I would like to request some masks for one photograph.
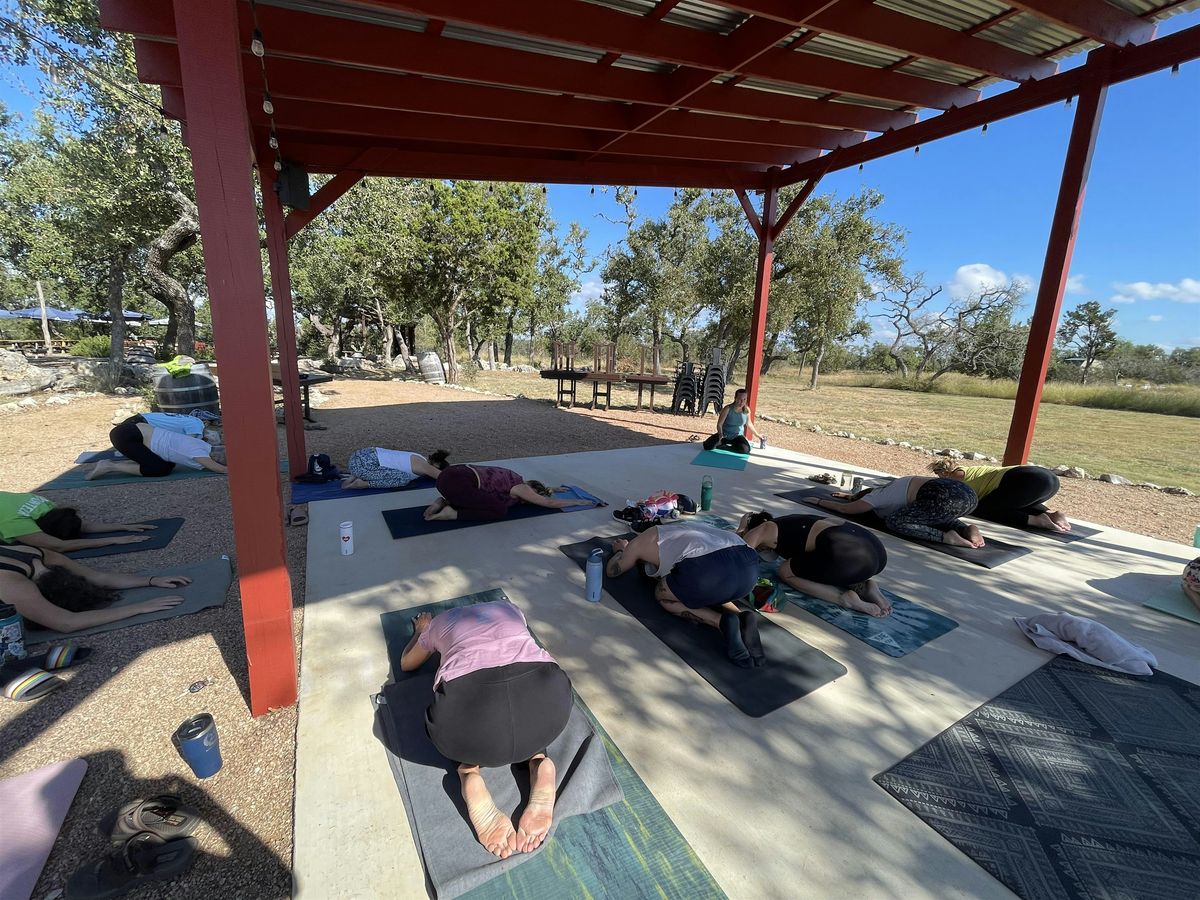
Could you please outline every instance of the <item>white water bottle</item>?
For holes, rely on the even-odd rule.
[[[596,548],[589,555],[585,569],[585,596],[587,601],[600,603],[603,586],[603,574],[604,562],[602,549]]]
[[[354,552],[353,535],[353,521],[346,521],[339,524],[339,534],[341,555],[352,555]]]

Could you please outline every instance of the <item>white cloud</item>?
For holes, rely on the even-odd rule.
[[[579,289],[570,296],[569,303],[584,307],[590,301],[599,298],[602,294],[605,286],[603,282],[598,279],[589,279],[583,283]]]
[[[974,263],[961,266],[956,270],[955,275],[947,287],[951,296],[955,298],[962,298],[980,291],[1005,285],[1009,280],[1006,273],[985,263]]]
[[[1160,315],[1148,315],[1148,321],[1158,323],[1156,322],[1161,322],[1164,320],[1164,316]]]
[[[1188,303],[1200,303],[1200,279],[1184,278],[1176,283],[1152,283],[1144,281],[1127,283],[1121,282],[1112,283],[1116,292],[1109,300],[1115,303],[1133,303],[1139,301],[1144,301],[1165,299],[1173,302]]]
[[[1067,280],[1065,290],[1066,294],[1085,294],[1087,289],[1084,283],[1085,276],[1082,274],[1077,275],[1070,275]]]

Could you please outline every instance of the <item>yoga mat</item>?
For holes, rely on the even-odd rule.
[[[1183,592],[1176,579],[1174,590],[1147,600],[1143,603],[1145,607],[1196,623],[1200,625],[1200,611]]]
[[[1200,613],[1182,591],[1180,574],[1156,574],[1141,572],[1126,572],[1113,578],[1088,580],[1088,585],[1117,599],[1132,604],[1140,604],[1147,608],[1195,623],[1200,624]],[[1187,560],[1179,559],[1180,570]]]
[[[739,471],[745,470],[749,456],[722,450],[701,450],[690,464],[694,466],[702,466]]]
[[[80,537],[87,539],[117,537],[144,537],[148,539],[137,543],[114,545],[89,549],[70,551],[64,555],[74,559],[82,559],[142,551],[163,549],[169,545],[185,521],[182,517],[147,520],[143,524],[158,526],[153,530],[145,532],[128,532],[122,531],[84,534]]]
[[[1102,529],[1076,523],[1072,523],[1072,531],[1067,533],[1038,528],[1023,527],[1018,530],[1028,534],[1040,536],[1062,543],[1073,543],[1099,534]],[[977,515],[973,514],[969,517],[985,523],[992,521]]]
[[[781,607],[781,601],[790,602],[889,656],[902,657],[959,626],[956,621],[920,606],[885,589],[880,590],[892,603],[892,614],[879,618],[841,607],[800,592],[778,580],[777,572],[782,560],[761,562],[761,575],[776,583],[780,590],[774,605]]]
[[[764,667],[748,669],[739,667],[726,657],[721,636],[717,629],[692,623],[665,611],[653,597],[654,583],[635,568],[616,579],[605,577],[604,590],[736,707],[748,716],[761,717],[798,699],[846,673],[846,668],[819,650],[807,644],[764,615],[759,614],[760,637],[768,662]],[[591,551],[599,546],[608,560],[613,537],[633,537],[627,534],[604,538],[595,537],[586,541],[560,546],[561,551],[583,568]]]
[[[449,809],[470,838],[473,858],[483,853],[488,880],[462,895],[473,900],[524,900],[531,897],[694,898],[722,898],[723,893],[616,746],[577,696],[571,727],[577,720],[593,733],[591,749],[597,750],[617,789],[613,802],[595,811],[557,819],[554,831],[538,851],[500,861],[481,851],[458,808],[458,780],[439,758],[437,803]],[[399,659],[411,633],[411,617],[422,611],[438,612],[451,607],[506,598],[501,590],[493,590],[434,604],[382,614],[381,618],[393,672],[399,672]],[[432,665],[418,673],[399,673],[411,685],[413,675],[424,676],[417,707],[409,717],[416,739],[426,741],[422,725],[424,707],[428,705]],[[400,791],[405,794],[404,772],[410,763],[387,751]],[[382,706],[384,734],[398,721],[390,699]],[[427,811],[431,806],[410,804],[408,795],[405,802],[414,836],[419,832],[410,810]],[[495,797],[497,778],[490,769],[486,777]],[[437,889],[437,897],[455,896],[443,885]],[[567,798],[562,791],[556,804],[561,812]],[[567,767],[555,764],[560,780]],[[418,837],[418,848],[424,856],[425,848]]]
[[[873,513],[853,515],[829,509],[815,507],[802,502],[804,497],[817,496],[828,498],[837,489],[819,484],[813,484],[802,489],[775,494],[780,497],[804,505],[808,510],[837,516],[937,552],[955,557],[989,569],[1018,558],[1031,552],[1030,548],[1010,544],[995,538],[984,530],[985,547],[977,549],[960,547],[908,538],[887,529],[882,519]]]
[[[107,475],[94,480],[87,480],[85,476],[91,469],[91,465],[84,465],[68,470],[36,488],[35,492],[51,490],[64,490],[133,483],[150,484],[178,480],[209,477],[224,477],[205,469],[193,470],[178,465],[169,475],[158,477],[145,477],[138,475]],[[287,460],[280,459],[280,471],[287,472]]]
[[[350,498],[402,491],[414,490],[434,487],[436,483],[433,479],[422,476],[399,488],[376,489],[372,488],[349,490],[341,489],[341,480],[319,483],[291,482],[291,504],[302,504],[326,500]]]
[[[591,503],[558,509],[537,506],[520,502],[510,509],[506,518],[493,520],[469,520],[427,521],[422,517],[427,505],[381,511],[393,540],[397,539],[498,523],[515,519],[521,519],[551,514],[597,508]],[[564,486],[563,490],[554,492],[554,496],[561,499],[573,497],[577,499],[595,501],[600,499],[575,486]]]
[[[982,706],[873,780],[944,837],[1022,898],[1195,898],[1200,877],[1200,705],[1200,687],[1159,671],[1148,678],[1115,673],[1059,656]]]
[[[120,592],[120,598],[109,608],[117,608],[156,597],[179,595],[185,597],[184,602],[173,608],[139,615],[67,634],[26,626],[25,635],[27,645],[58,639],[73,639],[81,636],[97,634],[198,612],[205,609],[224,605],[227,592],[232,580],[231,562],[228,556],[222,555],[191,566],[172,567],[153,574],[158,575],[182,575],[192,577],[192,584],[179,588],[141,587]]]
[[[110,448],[105,450],[93,451],[87,451],[81,452],[74,462],[78,465],[92,463],[103,460],[115,460],[123,458],[123,455],[118,452],[115,448]]]
[[[86,760],[76,758],[56,763],[0,781],[0,868],[0,896],[6,900],[29,900],[88,767]]]

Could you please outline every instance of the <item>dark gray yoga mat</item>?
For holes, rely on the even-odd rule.
[[[1007,543],[993,537],[984,530],[985,546],[978,549],[961,547],[913,539],[888,530],[882,519],[873,513],[852,515],[834,510],[821,508],[820,512],[829,515],[835,515],[939,553],[946,554],[989,569],[1032,552],[1030,548]],[[780,497],[803,505],[815,512],[818,508],[805,503],[803,498],[815,496],[829,498],[837,489],[815,483],[802,489],[775,494]]]
[[[582,500],[581,505],[557,509],[519,502],[510,508],[506,517],[500,519],[472,520],[426,521],[423,516],[426,505],[381,511],[393,540],[397,539],[492,524],[517,519],[521,519],[551,514],[566,513],[595,508],[595,502],[599,499],[580,488],[573,486],[564,486],[561,490],[555,491],[554,496],[559,499],[573,498]]]
[[[654,582],[635,569],[616,579],[605,577],[604,590],[744,714],[761,717],[802,697],[846,673],[846,668],[816,648],[809,645],[763,615],[759,614],[759,631],[768,662],[766,667],[747,669],[739,667],[726,657],[720,633],[714,628],[694,624],[664,610],[653,597]],[[588,540],[558,547],[562,552],[583,568],[591,551],[599,546],[608,559],[614,537],[633,537],[628,534]]]
[[[224,605],[232,577],[231,560],[226,554],[194,565],[170,568],[152,574],[157,575],[185,575],[193,579],[191,584],[180,588],[143,587],[122,591],[118,600],[109,608],[116,608],[160,596],[180,595],[185,598],[183,603],[173,608],[139,615],[67,634],[31,627],[25,628],[26,643],[33,644],[52,640],[69,639],[96,634],[194,613],[205,609]]]
[[[1120,898],[1194,900],[1200,876],[1200,687],[1160,671],[1149,677],[1118,674],[1059,656],[983,705],[874,780],[952,844],[1025,900]]]
[[[154,530],[143,532],[130,532],[124,531],[82,534],[84,539],[119,537],[144,537],[147,539],[136,543],[113,545],[89,549],[71,551],[64,554],[73,559],[83,559],[143,551],[162,549],[169,545],[185,521],[182,517],[147,520],[143,524],[156,526]]]
[[[1066,533],[1040,528],[1022,528],[1016,529],[1027,534],[1041,536],[1062,543],[1073,543],[1099,534],[1102,529],[1076,523],[1072,523],[1072,530]],[[986,524],[992,520],[973,514],[969,518],[975,519]]]

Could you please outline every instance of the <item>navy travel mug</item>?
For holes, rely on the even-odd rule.
[[[208,778],[220,771],[222,764],[217,729],[212,716],[207,713],[201,713],[184,721],[173,734],[172,740],[181,756],[198,778]]]

